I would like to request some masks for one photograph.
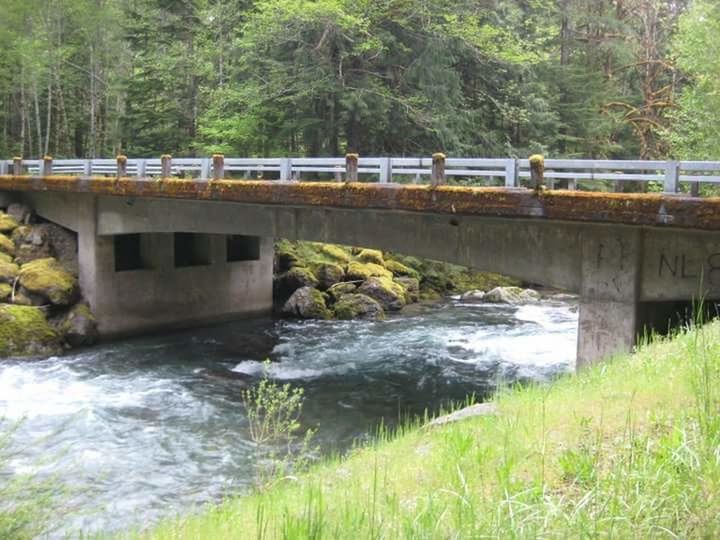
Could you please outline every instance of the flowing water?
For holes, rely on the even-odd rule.
[[[0,416],[9,421],[21,421],[16,439],[23,447],[10,463],[12,471],[52,473],[70,486],[78,487],[69,511],[57,516],[59,531],[109,531],[146,526],[164,516],[185,513],[202,504],[245,489],[253,482],[255,451],[239,394],[249,376],[260,377],[264,369],[263,359],[270,357],[269,377],[304,387],[306,396],[302,425],[319,428],[316,440],[325,451],[340,451],[370,436],[381,422],[391,425],[404,417],[463,401],[468,395],[487,396],[499,382],[547,380],[573,368],[578,318],[571,302],[549,301],[520,307],[465,303],[453,300],[419,308],[383,322],[296,321],[248,320],[184,332],[117,342],[39,361],[4,361],[0,363]]]

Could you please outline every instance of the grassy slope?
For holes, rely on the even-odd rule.
[[[404,433],[352,454],[347,458],[323,464],[300,478],[280,480],[264,493],[233,499],[198,516],[163,523],[146,535],[153,538],[396,538],[559,537],[605,536],[628,537],[718,536],[720,528],[720,323],[644,347],[638,354],[620,358],[554,384],[506,391],[497,397],[499,414],[430,429],[407,428]]]

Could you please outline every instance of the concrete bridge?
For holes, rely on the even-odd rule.
[[[680,303],[699,298],[720,299],[720,199],[694,197],[675,193],[627,194],[511,187],[470,187],[439,185],[441,163],[432,169],[432,185],[349,182],[303,182],[279,180],[242,181],[219,178],[170,178],[171,169],[157,177],[129,177],[118,163],[118,174],[109,176],[59,175],[43,162],[34,177],[19,169],[0,176],[0,207],[18,199],[32,205],[40,215],[78,233],[81,286],[98,319],[101,334],[111,336],[271,311],[273,237],[371,247],[450,262],[516,277],[530,283],[563,289],[580,294],[578,366],[633,347],[638,335],[650,327],[667,328],[668,317]]]

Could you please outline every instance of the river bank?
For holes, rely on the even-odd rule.
[[[643,347],[637,354],[624,356],[548,385],[536,385],[500,392],[495,401],[496,413],[427,429],[416,422],[343,459],[331,460],[298,477],[280,479],[264,492],[230,500],[199,515],[170,520],[137,537],[161,539],[196,538],[265,538],[470,537],[607,536],[645,538],[666,535],[673,537],[713,537],[720,533],[720,462],[716,459],[720,428],[716,412],[720,404],[720,323],[716,323]]]

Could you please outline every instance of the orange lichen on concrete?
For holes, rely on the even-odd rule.
[[[676,195],[581,192],[573,191],[537,191],[521,188],[475,187],[384,184],[352,182],[296,182],[231,180],[227,179],[208,181],[170,178],[152,179],[65,176],[57,175],[42,177],[0,175],[0,190],[72,192],[109,196],[145,197],[238,202],[248,204],[380,209],[443,214],[530,218],[652,226],[667,226],[713,230],[720,230],[720,198],[693,198]]]

